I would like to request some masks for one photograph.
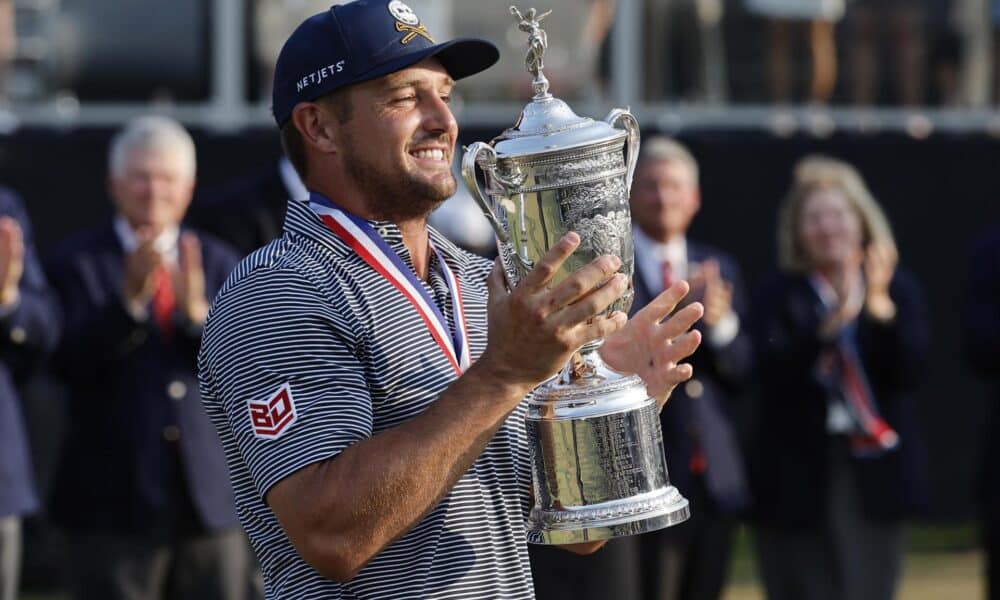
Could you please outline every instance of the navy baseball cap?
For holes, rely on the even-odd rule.
[[[276,63],[272,96],[272,110],[279,128],[290,119],[294,107],[300,102],[314,100],[337,89],[377,78],[413,65],[428,57],[435,56],[452,78],[457,80],[488,68],[499,59],[499,51],[491,42],[474,38],[458,38],[438,44],[410,7],[399,0],[354,0],[308,18],[291,35],[282,48]]]

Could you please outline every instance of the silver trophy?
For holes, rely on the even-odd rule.
[[[620,271],[632,279],[634,264],[628,198],[639,147],[638,121],[626,110],[614,109],[603,122],[577,116],[566,103],[551,96],[542,68],[547,39],[539,24],[551,11],[538,15],[533,7],[523,14],[515,7],[509,9],[529,36],[526,68],[533,75],[534,98],[523,110],[516,124],[490,143],[476,142],[468,147],[462,161],[462,176],[496,233],[498,247],[509,285],[516,285],[538,261],[567,231],[577,231],[582,243],[553,279],[553,286],[600,255],[615,254],[623,260]],[[595,341],[581,348],[560,374],[536,389],[529,402],[526,425],[532,455],[535,502],[528,519],[528,541],[538,544],[566,544],[631,535],[675,525],[689,518],[688,501],[669,483],[657,407],[639,376],[618,373],[603,363],[597,351],[603,341]],[[630,284],[628,291],[607,310],[628,312],[634,295]],[[477,178],[477,168],[482,174],[485,191]]]

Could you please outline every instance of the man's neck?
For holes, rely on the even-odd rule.
[[[402,234],[404,243],[410,255],[414,270],[421,280],[426,280],[428,275],[430,258],[429,237],[426,217],[397,222],[396,223]]]
[[[409,253],[414,270],[418,277],[423,281],[427,278],[429,267],[429,239],[427,227],[427,215],[412,218],[396,219],[390,216],[375,214],[369,204],[362,199],[359,195],[339,193],[332,189],[322,189],[322,186],[316,186],[315,191],[332,200],[343,209],[355,215],[368,220],[390,220],[398,227],[403,237],[403,241]]]

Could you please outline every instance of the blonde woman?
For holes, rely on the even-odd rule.
[[[779,271],[762,285],[755,302],[755,340],[760,362],[761,393],[754,447],[750,457],[761,570],[769,600],[887,600],[893,597],[902,566],[903,544],[901,517],[920,496],[920,454],[909,395],[917,382],[928,347],[928,323],[922,295],[913,280],[897,269],[897,250],[888,222],[856,170],[846,163],[827,157],[808,157],[796,166],[793,185],[779,213],[778,234]]]

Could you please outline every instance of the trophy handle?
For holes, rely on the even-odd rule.
[[[490,203],[479,184],[476,175],[476,169],[477,163],[491,178],[498,179],[495,172],[496,156],[494,149],[488,144],[483,142],[476,142],[466,148],[461,167],[462,176],[472,196],[495,232],[499,240],[504,244],[510,245],[511,241],[506,229],[502,225],[491,207]]]
[[[627,161],[627,172],[626,185],[628,190],[631,189],[634,173],[637,165],[640,143],[639,125],[635,117],[627,109],[615,108],[609,114],[604,121],[613,127],[620,119],[624,124],[624,128],[627,133],[626,143]]]

